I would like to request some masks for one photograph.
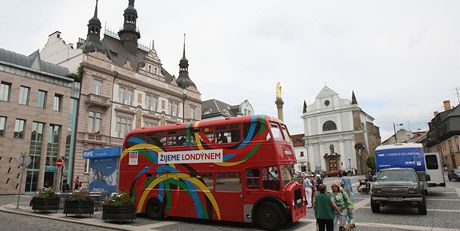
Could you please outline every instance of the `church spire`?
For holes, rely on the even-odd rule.
[[[129,2],[128,6],[124,11],[124,15],[123,13],[124,19],[123,27],[118,33],[120,39],[126,49],[131,53],[137,53],[138,39],[141,37],[136,25],[137,17],[138,19],[137,11],[134,6],[134,0],[129,0]]]
[[[101,23],[97,16],[98,12],[98,0],[96,0],[95,11],[94,9],[94,14],[93,18],[90,19],[87,26],[88,26],[88,32],[87,36],[88,36],[87,40],[90,39],[95,39],[99,40],[100,38],[100,33],[101,27],[102,29]]]
[[[100,20],[98,18],[98,0],[96,0],[95,8],[93,17],[90,19],[87,25],[88,29],[87,37],[85,42],[79,47],[85,53],[93,52],[97,51],[101,52],[105,54],[110,58],[106,48],[103,45],[100,40],[100,32],[102,27],[101,24]]]
[[[179,75],[176,81],[179,87],[184,88],[184,89],[190,86],[194,86],[196,87],[192,80],[189,77],[188,71],[188,67],[189,65],[185,55],[185,38],[186,34],[184,34],[183,54],[183,56],[179,64],[180,69],[179,71]]]
[[[357,104],[357,102],[354,91],[352,91],[352,100],[351,104]]]

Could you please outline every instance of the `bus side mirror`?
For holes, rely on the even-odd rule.
[[[425,175],[425,180],[428,181],[432,180],[431,179],[430,175],[428,174]]]

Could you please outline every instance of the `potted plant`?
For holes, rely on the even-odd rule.
[[[89,214],[91,217],[94,213],[94,200],[90,197],[89,192],[75,192],[67,198],[65,199],[64,204],[64,211],[63,213],[67,215],[70,214],[74,214],[77,216],[81,216],[81,214]]]
[[[34,212],[38,210],[39,211],[45,211],[54,210],[56,213],[59,208],[60,203],[60,199],[55,192],[54,188],[50,187],[46,188],[44,188],[37,193],[37,195],[33,197],[30,203]]]
[[[109,220],[124,221],[130,220],[132,222],[136,218],[136,214],[135,207],[130,198],[128,192],[121,192],[116,194],[104,202],[103,207],[102,219],[105,221]]]

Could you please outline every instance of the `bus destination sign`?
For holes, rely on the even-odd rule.
[[[223,149],[212,149],[210,150],[203,150],[183,151],[161,152],[158,156],[158,164],[170,164],[193,163],[212,163],[223,162]]]

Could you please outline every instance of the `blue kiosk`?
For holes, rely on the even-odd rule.
[[[121,152],[121,147],[114,147],[112,148],[108,148],[87,150],[83,151],[83,158],[90,160],[89,167],[90,165],[90,176],[88,190],[94,192],[107,192],[109,195],[114,192],[117,192],[118,186],[118,165]]]

